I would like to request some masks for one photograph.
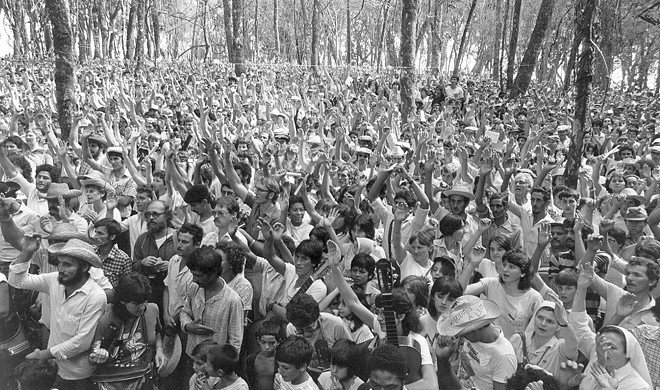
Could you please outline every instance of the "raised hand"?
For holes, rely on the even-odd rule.
[[[96,364],[101,364],[105,363],[108,359],[109,355],[108,351],[100,347],[101,341],[99,340],[94,343],[93,349],[89,356],[89,362]]]
[[[578,278],[578,287],[585,289],[591,286],[593,282],[595,275],[594,270],[592,265],[588,263],[582,263]]]
[[[320,225],[327,228],[332,226],[335,220],[339,217],[339,213],[337,209],[333,208],[334,209],[331,209],[327,216],[327,217],[322,218],[320,222],[319,221]]]
[[[599,363],[592,364],[592,374],[599,384],[603,389],[617,389],[619,382],[610,375],[607,371],[604,366]]]
[[[487,218],[483,218],[479,220],[479,224],[478,229],[479,231],[483,232],[489,229],[492,223],[490,219]]]
[[[283,234],[286,230],[285,226],[281,223],[277,222],[272,227],[272,238],[274,241],[278,241],[282,239]]]
[[[610,219],[602,219],[599,225],[599,233],[602,235],[607,235],[609,232],[614,226],[614,221]]]
[[[604,239],[602,235],[590,234],[587,240],[587,250],[591,250],[596,252],[600,250],[601,250]]]
[[[554,312],[555,318],[560,326],[564,326],[568,325],[568,314],[562,302],[556,294],[550,294],[549,297],[555,304]]]
[[[476,265],[480,264],[483,259],[485,256],[486,252],[486,248],[480,245],[477,245],[472,249],[470,263],[476,264]]]
[[[624,318],[628,316],[634,312],[636,305],[639,301],[634,294],[627,292],[622,295],[617,303],[616,310],[616,315],[619,317]]]
[[[341,249],[339,247],[337,243],[332,240],[328,240],[326,244],[328,252],[328,264],[332,266],[337,266],[341,263],[342,257]]]
[[[542,222],[538,229],[538,246],[545,247],[549,244],[551,237],[551,228],[550,223],[546,221],[547,222]]]

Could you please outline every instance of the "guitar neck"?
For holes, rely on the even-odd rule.
[[[385,319],[385,324],[386,342],[391,345],[399,346],[399,339],[396,324],[396,313],[392,310],[387,310],[383,312]]]

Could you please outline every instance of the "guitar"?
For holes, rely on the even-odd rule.
[[[417,341],[405,336],[399,336],[397,332],[396,321],[396,314],[393,307],[393,298],[391,292],[393,288],[399,284],[400,274],[399,266],[386,259],[379,259],[376,264],[376,274],[381,294],[378,300],[382,308],[385,319],[385,342],[391,345],[398,346],[405,357],[408,367],[408,374],[406,380],[406,385],[422,379],[421,370],[421,347]]]

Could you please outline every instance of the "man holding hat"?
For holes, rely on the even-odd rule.
[[[465,340],[460,348],[460,364],[458,374],[464,388],[476,388],[482,390],[504,390],[507,379],[516,372],[517,362],[515,352],[510,342],[504,336],[500,328],[492,324],[500,315],[499,307],[495,302],[468,295],[464,295],[457,299],[447,313],[438,320],[437,329],[442,342],[442,338],[462,336]]]
[[[65,243],[51,245],[48,249],[49,253],[57,255],[58,271],[37,275],[28,273],[29,261],[34,253],[39,249],[41,239],[37,236],[23,238],[22,252],[10,267],[9,282],[14,287],[38,291],[48,294],[50,306],[53,310],[50,320],[50,335],[47,348],[43,350],[36,349],[27,355],[27,359],[55,359],[58,366],[58,374],[53,387],[61,389],[89,389],[92,384],[90,378],[94,369],[88,358],[97,323],[106,308],[106,296],[102,288],[90,278],[89,270],[93,267],[100,268],[102,264],[92,245],[78,239],[72,239]]]

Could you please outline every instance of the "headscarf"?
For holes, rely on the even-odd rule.
[[[612,326],[623,333],[625,338],[626,356],[630,364],[649,386],[649,389],[653,389],[653,385],[646,361],[640,345],[638,341],[630,331],[618,326]],[[584,372],[588,375],[581,382],[580,389],[595,389],[599,387],[597,381],[591,373],[592,367],[597,360],[595,349]]]

